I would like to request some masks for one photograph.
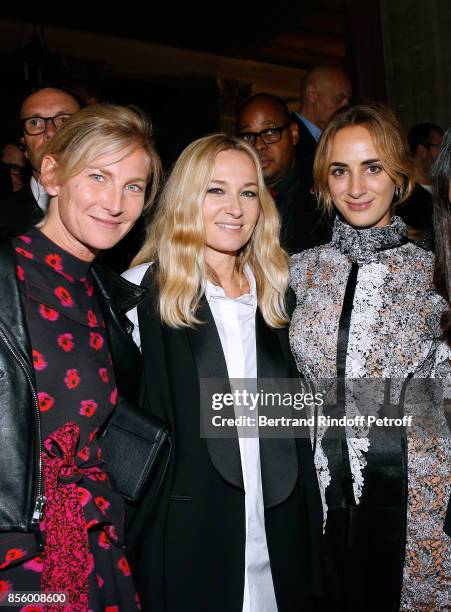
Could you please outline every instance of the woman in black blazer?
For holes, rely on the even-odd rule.
[[[322,520],[318,489],[308,438],[273,438],[239,437],[217,438],[200,436],[200,402],[204,379],[221,379],[228,390],[235,388],[236,379],[285,378],[296,375],[287,339],[285,296],[288,270],[287,258],[278,241],[279,220],[273,201],[265,188],[259,161],[253,149],[244,142],[217,133],[194,142],[182,153],[166,185],[149,237],[135,261],[138,265],[124,274],[128,280],[148,287],[148,297],[138,310],[129,312],[145,362],[141,398],[146,409],[169,423],[175,448],[164,485],[157,503],[149,513],[149,499],[145,500],[130,519],[128,532],[130,553],[145,611],[192,612],[290,612],[313,609],[317,582],[317,563]]]

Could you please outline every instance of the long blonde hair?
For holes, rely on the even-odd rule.
[[[251,158],[257,171],[257,180],[260,215],[252,236],[237,256],[237,269],[242,272],[245,264],[249,265],[256,279],[258,307],[267,324],[273,327],[283,327],[287,322],[284,298],[288,280],[288,257],[279,244],[279,217],[273,200],[266,188],[257,154],[251,146],[239,139],[221,134],[213,134],[195,141],[184,150],[175,165],[161,195],[155,217],[149,229],[148,236],[142,248],[133,261],[133,265],[151,261],[157,264],[156,280],[159,287],[159,305],[162,321],[172,327],[194,326],[200,322],[195,314],[207,282],[212,276],[205,259],[205,234],[202,216],[202,206],[213,173],[216,156],[223,151],[232,150],[241,151]]]

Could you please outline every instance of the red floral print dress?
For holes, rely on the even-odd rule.
[[[71,612],[138,610],[140,606],[123,547],[124,502],[120,495],[112,490],[97,442],[96,434],[115,406],[117,394],[104,322],[89,276],[89,264],[78,259],[59,248],[35,228],[12,240],[17,256],[17,275],[31,343],[42,428],[44,489],[47,498],[41,529],[45,550],[38,554],[34,534],[16,533],[0,533],[0,605],[11,591],[66,591],[72,602],[64,608]],[[28,612],[44,609],[64,609],[60,607],[47,608],[31,605],[16,609]]]

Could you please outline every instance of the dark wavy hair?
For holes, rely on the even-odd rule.
[[[433,167],[432,176],[432,182],[434,206],[433,218],[435,235],[436,253],[434,273],[434,282],[437,292],[445,298],[449,307],[442,317],[442,327],[447,342],[451,347],[451,309],[450,305],[451,285],[450,273],[451,269],[450,244],[451,221],[450,214],[451,155],[451,128],[446,131],[437,159]]]

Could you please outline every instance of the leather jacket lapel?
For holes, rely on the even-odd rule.
[[[0,244],[0,284],[4,296],[7,296],[8,307],[2,308],[0,317],[0,324],[9,341],[13,348],[27,365],[31,373],[35,374],[31,360],[31,345],[24,317],[18,283],[16,276],[16,267],[17,263],[15,259],[13,247],[9,241],[2,241]],[[10,334],[13,329],[14,335]]]
[[[141,302],[147,291],[144,287],[136,285],[128,281],[117,274],[107,266],[95,262],[91,270],[93,276],[104,299],[108,302],[112,302],[114,306],[122,311],[126,312],[130,310],[139,303]]]
[[[210,309],[204,296],[201,302],[197,315],[203,323],[194,329],[188,328],[187,332],[198,372],[199,380],[210,378],[225,380],[229,393],[228,376],[227,368],[218,332]],[[237,487],[244,490],[238,437],[228,438],[206,438],[206,442],[212,464],[224,480]]]
[[[263,493],[266,508],[276,506],[285,500],[291,493],[296,483],[298,476],[298,462],[295,441],[293,437],[281,438],[260,437],[260,453]],[[283,356],[279,340],[280,331],[267,327],[259,311],[257,311],[256,320],[257,362],[258,379],[271,378],[287,378],[289,374]],[[262,385],[258,385],[258,389],[262,389]]]
[[[96,294],[104,316],[107,331],[110,342],[110,348],[119,394],[124,396],[131,400],[136,401],[139,388],[141,365],[141,354],[131,338],[131,331],[132,325],[126,316],[125,311],[136,305],[142,298],[146,290],[131,283],[119,276],[110,269],[96,262],[91,269]]]

